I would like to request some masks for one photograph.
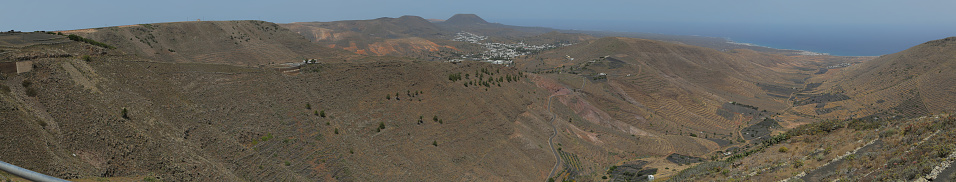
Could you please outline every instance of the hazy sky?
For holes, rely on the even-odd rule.
[[[156,1],[115,0],[4,0],[0,5],[0,30],[65,30],[145,23],[196,20],[237,20],[254,19],[281,23],[311,21],[326,21],[367,19],[413,15],[429,18],[445,19],[457,13],[475,13],[489,21],[515,25],[529,25],[579,29],[633,31],[734,37],[733,33],[741,33],[754,28],[762,28],[760,34],[774,29],[789,30],[793,27],[828,27],[840,31],[863,27],[880,29],[888,27],[912,27],[912,32],[902,31],[909,34],[926,34],[927,29],[943,29],[930,34],[943,34],[956,35],[956,4],[955,0],[573,0],[531,0],[527,1],[507,0],[433,0],[411,1],[357,0],[311,1],[216,0],[212,1],[174,0]],[[826,34],[828,28],[818,28],[811,30]],[[732,33],[713,33],[713,31],[729,31]],[[738,29],[727,29],[731,25]]]

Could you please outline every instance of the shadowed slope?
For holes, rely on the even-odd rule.
[[[315,46],[302,36],[271,22],[257,21],[198,21],[192,22],[158,23],[66,31],[65,34],[75,34],[112,45],[127,53],[158,61],[177,62],[215,63],[251,66],[290,62],[298,62],[304,59],[325,59],[348,55],[343,51]]]
[[[925,43],[897,53],[881,56],[871,61],[846,68],[842,73],[827,81],[814,92],[817,94],[842,95],[849,99],[813,97],[804,98],[805,101],[826,105],[825,109],[837,107],[836,112],[825,116],[838,118],[853,117],[860,117],[877,114],[912,116],[919,116],[936,113],[956,111],[956,72],[951,71],[956,69],[956,36],[944,39],[930,41]]]

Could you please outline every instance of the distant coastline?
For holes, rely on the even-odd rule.
[[[753,43],[736,42],[734,41],[730,38],[726,37],[721,37],[727,41],[726,43],[745,46],[761,47],[774,49],[783,50],[793,51],[797,51],[798,52],[794,54],[813,56],[828,55],[831,53],[816,52],[804,50],[792,49],[775,48],[775,47],[764,46]]]

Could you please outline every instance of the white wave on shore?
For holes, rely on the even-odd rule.
[[[795,51],[797,52],[793,54],[802,55],[814,56],[827,55],[831,55],[828,53],[819,53],[810,51],[802,50],[786,49],[782,49],[765,46],[763,46],[751,43],[747,43],[735,42],[728,38],[723,38],[727,41],[726,43],[737,45],[748,46],[757,47],[761,47],[774,49],[783,50]]]

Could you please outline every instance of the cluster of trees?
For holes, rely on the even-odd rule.
[[[808,135],[813,135],[827,133],[834,131],[838,129],[846,127],[847,122],[839,120],[826,120],[823,121],[802,125],[787,131],[786,133],[793,136]]]
[[[419,95],[424,93],[423,91],[419,91],[411,92],[410,90],[406,90],[406,95],[409,97],[415,97]],[[396,100],[401,100],[399,99],[400,93],[401,92],[396,92],[394,98],[395,96]],[[387,94],[386,97],[387,100],[391,100],[392,96],[389,94]],[[421,99],[418,100],[421,101]]]
[[[33,87],[31,87],[32,83],[30,80],[23,80],[21,84],[26,90],[25,91],[27,96],[32,97],[36,97],[38,93],[36,89]]]
[[[482,68],[475,71],[474,75],[478,82],[471,82],[465,84],[472,85],[486,85],[481,82],[486,80],[485,75],[491,76],[497,74],[495,73],[500,73],[500,69],[497,69],[494,73],[487,68]],[[493,82],[491,81],[499,82],[503,82],[508,81],[506,82],[518,81],[522,75],[519,71],[518,75],[513,75],[509,74],[503,77],[499,76],[500,77],[488,77],[487,82]],[[454,73],[448,75],[448,79],[454,82],[465,79],[470,79],[472,75],[468,74],[464,74],[464,77],[462,77],[462,72]],[[487,84],[490,86],[491,84]]]
[[[553,68],[549,70],[539,71],[535,71],[532,73],[558,73],[567,71],[568,72],[572,72],[572,74],[578,74],[571,71],[574,71],[574,67],[573,66],[569,67],[565,66],[562,66],[560,67]]]
[[[741,159],[750,155],[756,153],[760,152],[767,148],[771,146],[787,140],[791,138],[791,136],[786,133],[778,135],[774,136],[773,136],[769,139],[762,142],[757,146],[753,149],[738,153],[729,157],[724,160],[727,162],[732,162]]]
[[[313,112],[315,116],[319,116],[325,118],[327,116],[324,110],[314,110]],[[308,110],[312,110],[312,108],[311,104],[307,103],[306,105],[306,109]]]
[[[5,85],[0,84],[0,91],[7,93],[11,92],[11,91],[10,87],[9,87]]]
[[[453,82],[455,82],[459,80],[462,80],[462,76],[461,74],[463,73],[458,72],[460,73],[457,73],[449,74],[448,79]]]
[[[116,47],[90,39],[84,38],[80,36],[71,34],[72,35],[68,35],[68,38],[71,40],[79,42],[84,42],[93,45],[110,49],[115,49]]]
[[[481,86],[490,87],[493,85],[499,86],[500,87],[502,82],[507,82],[518,81],[521,77],[516,75],[512,75],[508,75],[496,77],[490,76],[488,78],[484,78],[484,75],[479,75],[477,79],[478,80],[471,81],[464,83],[464,86],[467,87],[470,85],[473,86]]]
[[[443,119],[440,119],[436,116],[438,115],[434,115],[433,117],[433,121],[436,122],[440,123],[438,124],[443,124]],[[423,120],[424,116],[422,115],[420,115],[419,120],[418,119],[417,124],[419,124],[419,125],[424,123],[424,118]]]
[[[749,108],[755,110],[759,110],[759,108],[755,106],[744,104],[737,102],[730,102],[731,104],[744,107]]]
[[[412,97],[418,96],[418,95],[423,93],[423,91],[420,91],[412,92],[409,90],[407,90],[406,93],[407,96]]]

